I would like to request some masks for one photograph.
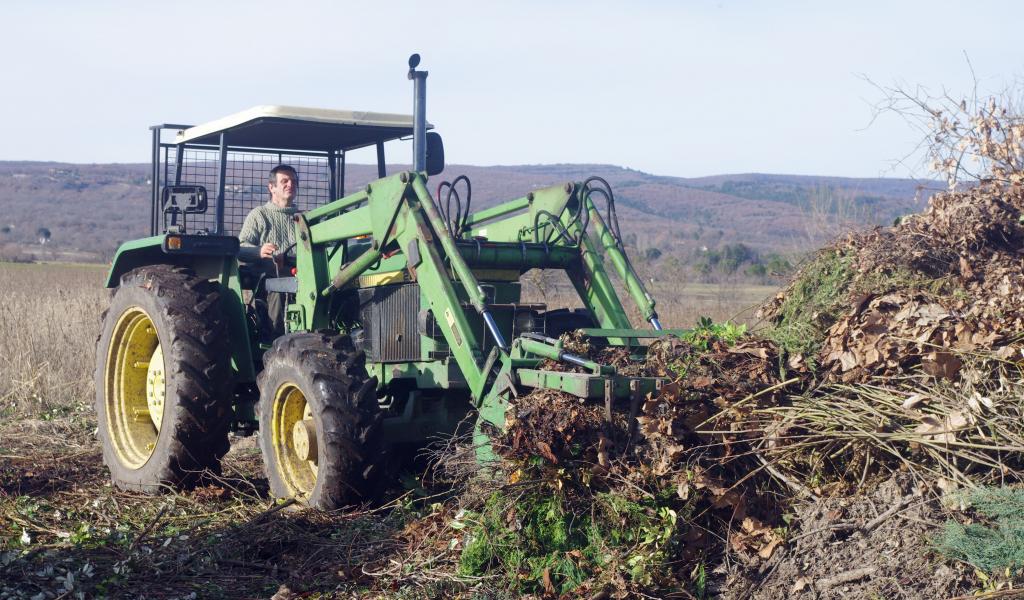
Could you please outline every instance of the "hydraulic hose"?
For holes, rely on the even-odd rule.
[[[470,179],[465,175],[460,175],[453,182],[444,181],[437,187],[437,204],[446,227],[453,237],[458,237],[465,228],[470,212],[472,191]],[[465,210],[463,210],[461,198],[455,187],[461,182],[465,183],[466,201]],[[455,198],[455,210],[454,217],[452,219],[451,202]],[[443,203],[441,202],[443,189],[447,189],[447,194]]]
[[[655,330],[661,330],[662,326],[656,313],[654,300],[644,287],[625,250],[615,206],[615,199],[610,185],[604,178],[593,176],[584,181],[580,195],[589,215],[589,207],[593,207],[594,213],[592,219],[596,222],[599,241],[610,256],[620,276],[644,317]],[[590,196],[595,193],[605,197],[606,203],[606,221],[601,218]],[[595,187],[593,183],[598,183],[601,187]]]

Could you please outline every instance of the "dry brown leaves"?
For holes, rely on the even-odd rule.
[[[642,453],[654,476],[661,476],[677,468],[687,446],[708,444],[712,439],[698,431],[702,426],[726,432],[742,428],[744,418],[758,407],[778,403],[786,389],[781,383],[778,361],[778,350],[771,341],[751,339],[732,345],[714,340],[709,350],[697,356],[689,344],[674,337],[652,343],[646,361],[632,369],[646,374],[673,378],[656,394],[649,394],[642,404],[637,420],[639,437],[633,453]],[[575,452],[574,458],[587,458],[604,465],[612,449],[624,450],[629,444],[625,441],[629,427],[623,407],[616,405],[611,424],[605,421],[602,407],[556,391],[537,390],[518,399],[507,414],[505,432],[501,440],[502,454],[508,458],[523,458],[533,455],[542,456],[553,464],[561,464],[569,451]],[[593,349],[573,339],[574,349],[599,361],[611,356],[623,361],[629,359],[622,348]],[[732,435],[721,435],[714,443],[721,444],[725,457],[731,453]]]
[[[998,192],[986,187],[933,195],[925,212],[907,217],[896,227],[852,234],[832,247],[844,256],[851,257],[855,275],[849,307],[828,330],[819,358],[826,371],[826,381],[863,382],[874,376],[890,376],[916,372],[938,379],[957,379],[962,365],[957,353],[998,350],[1024,329],[1024,192],[1019,185]],[[774,316],[786,295],[781,295],[762,308],[763,315]],[[945,295],[923,288],[922,282],[936,282]],[[902,281],[908,274],[914,281]]]
[[[957,354],[991,347],[1003,338],[991,322],[965,318],[961,312],[952,310],[930,297],[919,294],[912,295],[897,292],[876,296],[866,295],[854,301],[854,308],[830,328],[819,359],[828,379],[842,382],[865,381],[872,376],[892,376],[906,373],[918,366],[928,375],[937,379],[956,379],[963,364]]]
[[[737,528],[733,534],[725,533],[734,549],[753,556],[769,557],[782,540],[773,530],[779,513],[772,509],[774,500],[760,494],[757,463],[750,454],[749,442],[764,425],[750,429],[755,409],[776,404],[803,380],[799,376],[785,382],[781,379],[778,348],[767,340],[749,339],[733,345],[713,340],[707,350],[698,353],[685,341],[669,338],[651,344],[642,372],[671,377],[658,393],[647,395],[640,408],[635,435],[630,439],[627,413],[619,406],[610,424],[604,420],[603,407],[585,404],[578,399],[552,391],[535,391],[519,398],[510,409],[499,453],[507,458],[522,459],[539,455],[552,465],[586,471],[590,487],[599,486],[631,499],[672,489],[680,502],[702,507],[701,514],[719,524],[716,528]],[[692,526],[681,536],[681,555],[685,561],[702,555],[711,542],[704,527]],[[576,345],[576,350],[598,359],[607,351]]]
[[[535,392],[519,399],[511,410],[504,440],[510,457],[540,456],[557,466],[580,465],[628,498],[638,489],[674,489],[677,497],[731,524],[726,538],[733,551],[752,558],[769,558],[782,542],[774,529],[778,515],[771,512],[772,501],[757,484],[765,458],[774,459],[785,448],[794,468],[801,463],[801,448],[813,446],[806,423],[782,419],[770,408],[789,403],[790,395],[811,389],[812,375],[800,360],[783,361],[774,343],[750,337],[732,346],[717,340],[701,351],[678,339],[659,340],[649,347],[646,361],[637,365],[623,349],[594,347],[579,335],[563,340],[567,350],[613,366],[625,374],[670,377],[671,383],[644,399],[637,420],[637,436],[624,443],[629,425],[621,411],[607,424],[602,409],[553,392]],[[825,335],[818,357],[820,384],[876,383],[879,377],[910,377],[952,385],[972,377],[969,357],[981,353],[1019,362],[1022,353],[1016,336],[1024,329],[1024,193],[1017,187],[999,194],[984,188],[935,195],[924,213],[906,219],[897,226],[850,235],[832,247],[848,260],[855,277],[847,308],[823,324]],[[915,438],[935,452],[973,424],[973,407],[917,414]],[[697,533],[683,541],[684,553],[700,553],[706,540]],[[787,299],[784,292],[765,308],[769,315]],[[824,424],[821,442],[827,448],[832,425]]]
[[[640,432],[644,435],[646,461],[655,476],[662,477],[674,472],[694,448],[700,448],[700,454],[715,461],[727,461],[735,454],[737,441],[748,437],[750,415],[757,407],[778,404],[786,388],[781,385],[777,347],[765,340],[749,340],[730,346],[716,341],[709,352],[692,358],[683,376],[664,386],[658,395],[649,397],[644,403],[638,419]]]
[[[573,452],[580,457],[585,454],[594,460],[606,429],[601,408],[592,404],[584,404],[580,399],[568,394],[553,390],[537,390],[518,399],[507,413],[504,433],[499,442],[499,451],[505,458],[522,459],[532,456],[541,456],[553,464],[559,464]]]
[[[777,548],[783,543],[784,539],[779,533],[756,518],[747,517],[742,520],[740,531],[732,532],[729,539],[730,547],[736,552],[744,554],[756,553],[762,559],[769,559]]]

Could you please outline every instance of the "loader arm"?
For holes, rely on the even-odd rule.
[[[451,228],[428,191],[423,174],[405,172],[370,183],[366,189],[296,217],[298,246],[296,256],[298,279],[296,301],[289,309],[290,329],[296,332],[332,328],[331,302],[337,293],[351,286],[368,270],[383,275],[400,274],[417,283],[424,300],[484,419],[499,424],[507,393],[521,383],[519,373],[551,386],[555,380],[535,370],[545,355],[536,341],[505,340],[490,313],[487,297],[473,268],[495,268],[524,272],[532,268],[564,269],[611,345],[638,346],[631,324],[605,267],[605,254],[645,318],[655,316],[654,303],[630,265],[618,239],[598,213],[585,185],[569,184],[537,190],[525,196],[467,216],[462,226]],[[473,330],[467,309],[478,312],[486,328]],[[485,357],[483,336],[492,336],[495,346]],[[615,373],[598,372],[593,377],[611,376]],[[566,385],[573,377],[559,377]]]
[[[469,323],[455,286],[459,285],[472,306],[489,325],[488,329],[496,338],[500,352],[507,353],[508,347],[490,316],[483,290],[443,223],[420,174],[401,173],[372,183],[363,191],[305,214],[298,221],[300,247],[296,256],[297,270],[300,274],[295,304],[289,309],[295,330],[321,329],[330,326],[329,302],[332,294],[343,288],[380,261],[399,254],[404,256],[404,266],[419,285],[459,367],[474,397],[482,398],[486,379],[482,364],[481,341]],[[370,235],[373,239],[368,249],[357,256],[347,257],[340,245],[353,238]],[[336,247],[333,259],[330,250],[332,246]],[[449,267],[456,277],[449,276]]]
[[[600,213],[586,185],[567,183],[531,192],[523,197],[471,215],[466,220],[467,229],[462,235],[467,238],[485,238],[491,242],[539,242],[550,248],[568,241],[558,239],[559,230],[578,241],[579,261],[566,269],[570,279],[587,308],[596,316],[602,328],[627,329],[632,326],[605,267],[604,256],[608,256],[616,273],[645,321],[660,329],[654,300],[635,271],[619,241]],[[611,344],[624,345],[630,342],[624,338],[613,337],[608,340]],[[583,203],[586,219],[573,218]]]

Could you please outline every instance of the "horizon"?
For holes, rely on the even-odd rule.
[[[815,178],[854,180],[870,179],[924,181],[943,184],[941,180],[918,178],[909,176],[853,176],[821,174],[760,172],[741,172],[713,173],[691,176],[683,176],[655,173],[607,163],[579,163],[563,162],[554,163],[502,164],[484,165],[449,163],[445,165],[446,169],[457,167],[470,167],[483,169],[498,168],[521,168],[563,166],[568,167],[581,167],[588,166],[610,168],[636,172],[647,176],[691,180],[721,177],[730,178],[753,176]],[[34,160],[0,159],[0,166],[8,164],[90,166],[90,167],[113,166],[135,166],[150,167],[150,162],[77,162],[46,160]],[[347,166],[376,168],[376,163],[346,162]],[[387,167],[412,166],[407,162],[388,162]]]

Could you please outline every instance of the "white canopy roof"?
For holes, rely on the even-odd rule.
[[[307,150],[346,150],[411,135],[413,130],[413,117],[409,115],[272,105],[261,105],[200,125],[191,127],[178,133],[174,143],[219,144],[220,134],[225,132],[229,146]]]

